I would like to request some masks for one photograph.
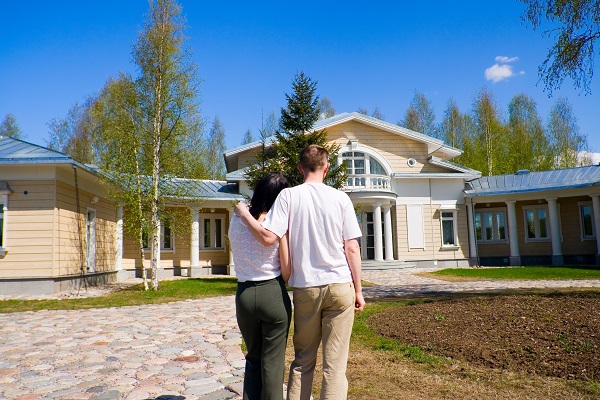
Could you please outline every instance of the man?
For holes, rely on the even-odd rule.
[[[253,235],[264,245],[271,245],[288,233],[292,274],[288,284],[293,287],[294,317],[294,338],[295,358],[291,365],[288,386],[288,400],[302,400],[310,398],[318,348],[323,341],[323,374],[321,399],[346,399],[348,386],[346,372],[350,338],[355,311],[362,311],[365,305],[361,284],[361,263],[360,250],[357,239],[361,234],[352,203],[347,194],[326,185],[323,182],[329,167],[327,150],[318,145],[310,145],[301,151],[299,169],[304,177],[304,184],[295,187],[284,189],[279,195],[262,226],[251,216],[244,204],[238,204],[236,212],[250,228]]]

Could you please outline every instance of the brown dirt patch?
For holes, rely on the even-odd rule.
[[[570,379],[599,380],[600,372],[600,293],[573,293],[548,295],[521,295],[478,297],[436,301],[391,308],[371,317],[368,322],[374,331],[383,336],[395,339],[402,343],[417,346],[435,354],[467,362],[479,367],[488,367],[529,374]]]

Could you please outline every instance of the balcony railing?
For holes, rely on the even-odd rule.
[[[365,190],[369,189],[374,190],[391,190],[391,180],[389,176],[381,175],[371,175],[362,174],[358,175],[348,175],[348,179],[345,188],[348,189],[358,189]]]

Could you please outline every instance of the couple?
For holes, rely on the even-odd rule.
[[[345,376],[350,338],[355,311],[362,311],[365,305],[360,280],[361,263],[360,250],[357,240],[361,233],[351,200],[345,193],[325,185],[323,181],[329,167],[327,150],[320,146],[310,145],[301,151],[299,169],[304,177],[304,184],[290,188],[281,174],[271,173],[258,182],[249,208],[241,203],[236,206],[236,215],[232,220],[229,233],[239,283],[236,298],[236,315],[247,349],[243,399],[282,399],[285,350],[291,314],[291,303],[285,287],[286,279],[293,288],[294,311],[294,338],[295,358],[290,367],[287,397],[293,399],[310,399],[318,346],[323,342],[323,378],[321,399],[346,399],[348,384]]]

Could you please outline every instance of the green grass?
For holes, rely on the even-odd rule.
[[[367,304],[363,312],[355,314],[352,337],[353,341],[368,347],[376,351],[386,351],[410,359],[416,363],[429,364],[438,364],[444,362],[445,358],[432,355],[418,347],[414,346],[404,345],[393,339],[389,339],[378,335],[370,329],[366,322],[371,315],[376,314],[392,307],[404,306],[414,303],[414,301],[405,301],[403,302],[377,302]]]
[[[521,280],[542,280],[546,279],[555,280],[584,279],[600,279],[600,268],[570,267],[501,267],[497,268],[469,268],[445,269],[432,272],[432,274],[440,276],[448,276],[490,279]]]
[[[105,296],[73,299],[31,300],[10,300],[0,301],[0,313],[48,310],[69,310],[93,308],[101,308],[131,306],[147,304],[153,304],[209,297],[235,294],[237,283],[236,278],[212,278],[210,279],[185,279],[160,282],[159,291],[144,291],[142,285],[137,285],[113,292]]]

